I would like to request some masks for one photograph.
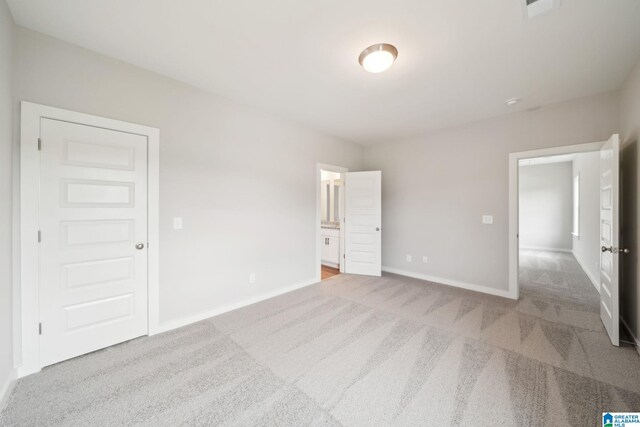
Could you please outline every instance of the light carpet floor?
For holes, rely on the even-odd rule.
[[[0,419],[0,425],[172,425],[304,425],[403,426],[419,425],[600,426],[601,411],[640,411],[640,358],[632,347],[612,347],[598,318],[597,293],[570,254],[522,252],[521,299],[516,302],[390,274],[380,278],[340,275],[309,287],[164,334],[141,338],[46,368],[41,373],[19,380]]]

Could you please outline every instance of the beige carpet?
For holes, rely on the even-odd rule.
[[[597,294],[570,254],[523,253],[522,298],[516,302],[394,275],[378,278],[340,275],[313,286],[152,338],[143,338],[52,366],[17,383],[6,410],[0,417],[0,425],[306,425],[418,425],[599,426],[602,411],[640,411],[640,358],[631,347],[614,348],[609,342],[597,313]]]

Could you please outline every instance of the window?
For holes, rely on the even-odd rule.
[[[579,226],[580,218],[579,214],[580,198],[580,176],[578,173],[573,179],[573,229],[572,234],[577,237],[579,237]]]

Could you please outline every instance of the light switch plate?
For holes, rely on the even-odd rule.
[[[174,217],[173,220],[173,229],[177,230],[183,228],[183,222],[182,217]]]
[[[482,223],[490,225],[494,223],[494,220],[492,215],[483,215],[482,218]]]
[[[406,261],[408,262],[412,262],[412,256],[410,255],[406,255]]]
[[[251,273],[249,276],[249,282],[250,284],[254,284],[256,281],[256,275],[255,273]]]

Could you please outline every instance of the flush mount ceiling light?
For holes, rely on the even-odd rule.
[[[560,6],[560,0],[521,0],[525,19],[531,19],[556,9]]]
[[[365,70],[371,73],[379,73],[384,71],[391,67],[391,66],[397,57],[399,51],[392,45],[382,43],[384,44],[375,44],[363,50],[359,57],[359,63]]]
[[[512,106],[516,104],[521,101],[521,99],[516,97],[515,98],[511,98],[506,101],[506,103],[508,106]]]

